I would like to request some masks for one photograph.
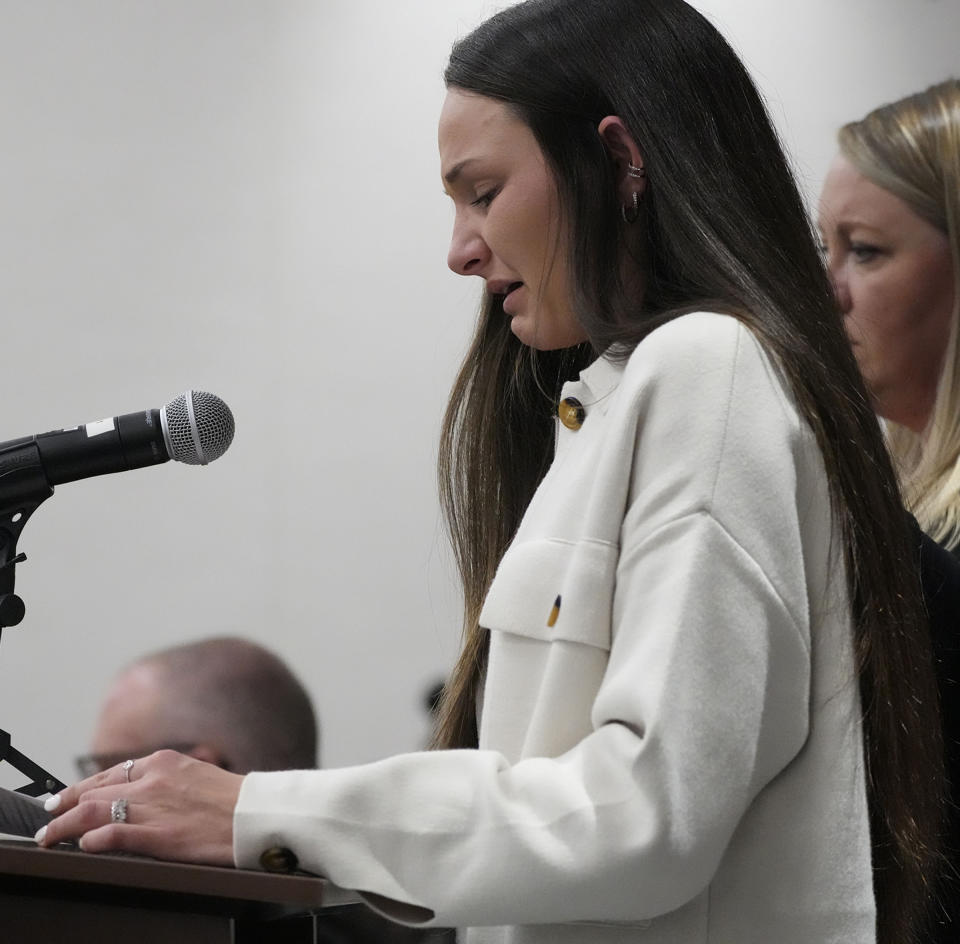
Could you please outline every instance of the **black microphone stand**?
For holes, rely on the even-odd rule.
[[[26,555],[17,551],[17,542],[27,521],[39,505],[53,494],[54,488],[49,485],[40,462],[38,448],[33,440],[12,443],[0,452],[0,636],[4,628],[18,625],[24,617],[25,606],[21,598],[14,592],[16,564],[26,560]],[[6,761],[31,781],[15,791],[33,798],[66,788],[63,783],[12,746],[10,733],[0,728],[0,763]]]

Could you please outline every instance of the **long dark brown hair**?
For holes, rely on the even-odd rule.
[[[477,743],[476,701],[489,643],[477,617],[498,564],[552,458],[553,400],[561,385],[601,350],[631,350],[656,326],[693,309],[727,312],[747,323],[779,366],[824,455],[834,515],[846,562],[862,706],[880,943],[909,943],[920,926],[937,857],[943,794],[942,743],[929,637],[907,525],[890,462],[842,326],[801,199],[761,99],[741,62],[714,28],[682,0],[531,0],[494,16],[454,46],[445,75],[447,85],[505,102],[531,128],[555,177],[567,232],[575,311],[590,340],[584,347],[546,354],[531,352],[514,339],[497,300],[488,298],[446,411],[439,464],[441,494],[464,586],[466,642],[442,700],[437,744],[467,748]],[[622,222],[614,165],[596,130],[606,115],[619,115],[643,154],[647,185],[640,220],[632,227]],[[641,271],[642,293],[625,273],[632,259]]]

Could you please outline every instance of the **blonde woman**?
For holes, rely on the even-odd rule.
[[[821,199],[821,229],[827,251],[827,260],[850,338],[879,415],[886,420],[890,445],[898,467],[907,504],[927,533],[950,550],[960,549],[960,348],[957,337],[960,275],[960,81],[952,79],[873,111],[860,121],[843,126],[839,134],[839,153],[828,174]]]
[[[820,226],[828,265],[847,330],[878,414],[884,419],[906,501],[922,528],[948,550],[960,553],[960,368],[957,336],[960,276],[960,81],[950,80],[875,110],[862,120],[845,125],[838,134],[840,151],[828,174],[821,199]],[[960,582],[956,562],[934,545],[924,543],[921,558],[937,664],[948,774],[954,798],[947,846],[952,865],[947,882],[939,891],[941,906],[934,940],[946,944],[960,940],[960,820],[957,810],[960,781]]]

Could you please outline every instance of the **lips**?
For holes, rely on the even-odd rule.
[[[503,292],[503,310],[508,314],[514,314],[511,305],[515,306],[518,301],[517,292],[525,284],[521,281],[516,281],[505,286]]]
[[[511,291],[523,283],[518,280],[496,279],[487,279],[487,289],[490,294],[495,295],[505,296]]]

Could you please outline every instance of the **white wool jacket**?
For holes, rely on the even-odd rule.
[[[850,606],[821,453],[777,370],[749,329],[729,316],[698,312],[654,330],[623,363],[600,358],[562,390],[586,412],[580,429],[558,428],[556,456],[495,576],[480,618],[490,632],[490,656],[483,695],[479,749],[414,753],[340,770],[249,774],[244,781],[234,818],[236,865],[257,868],[263,850],[277,845],[293,850],[301,866],[366,895],[374,907],[404,922],[460,926],[470,944],[873,944],[875,919],[859,695],[853,666]]]

